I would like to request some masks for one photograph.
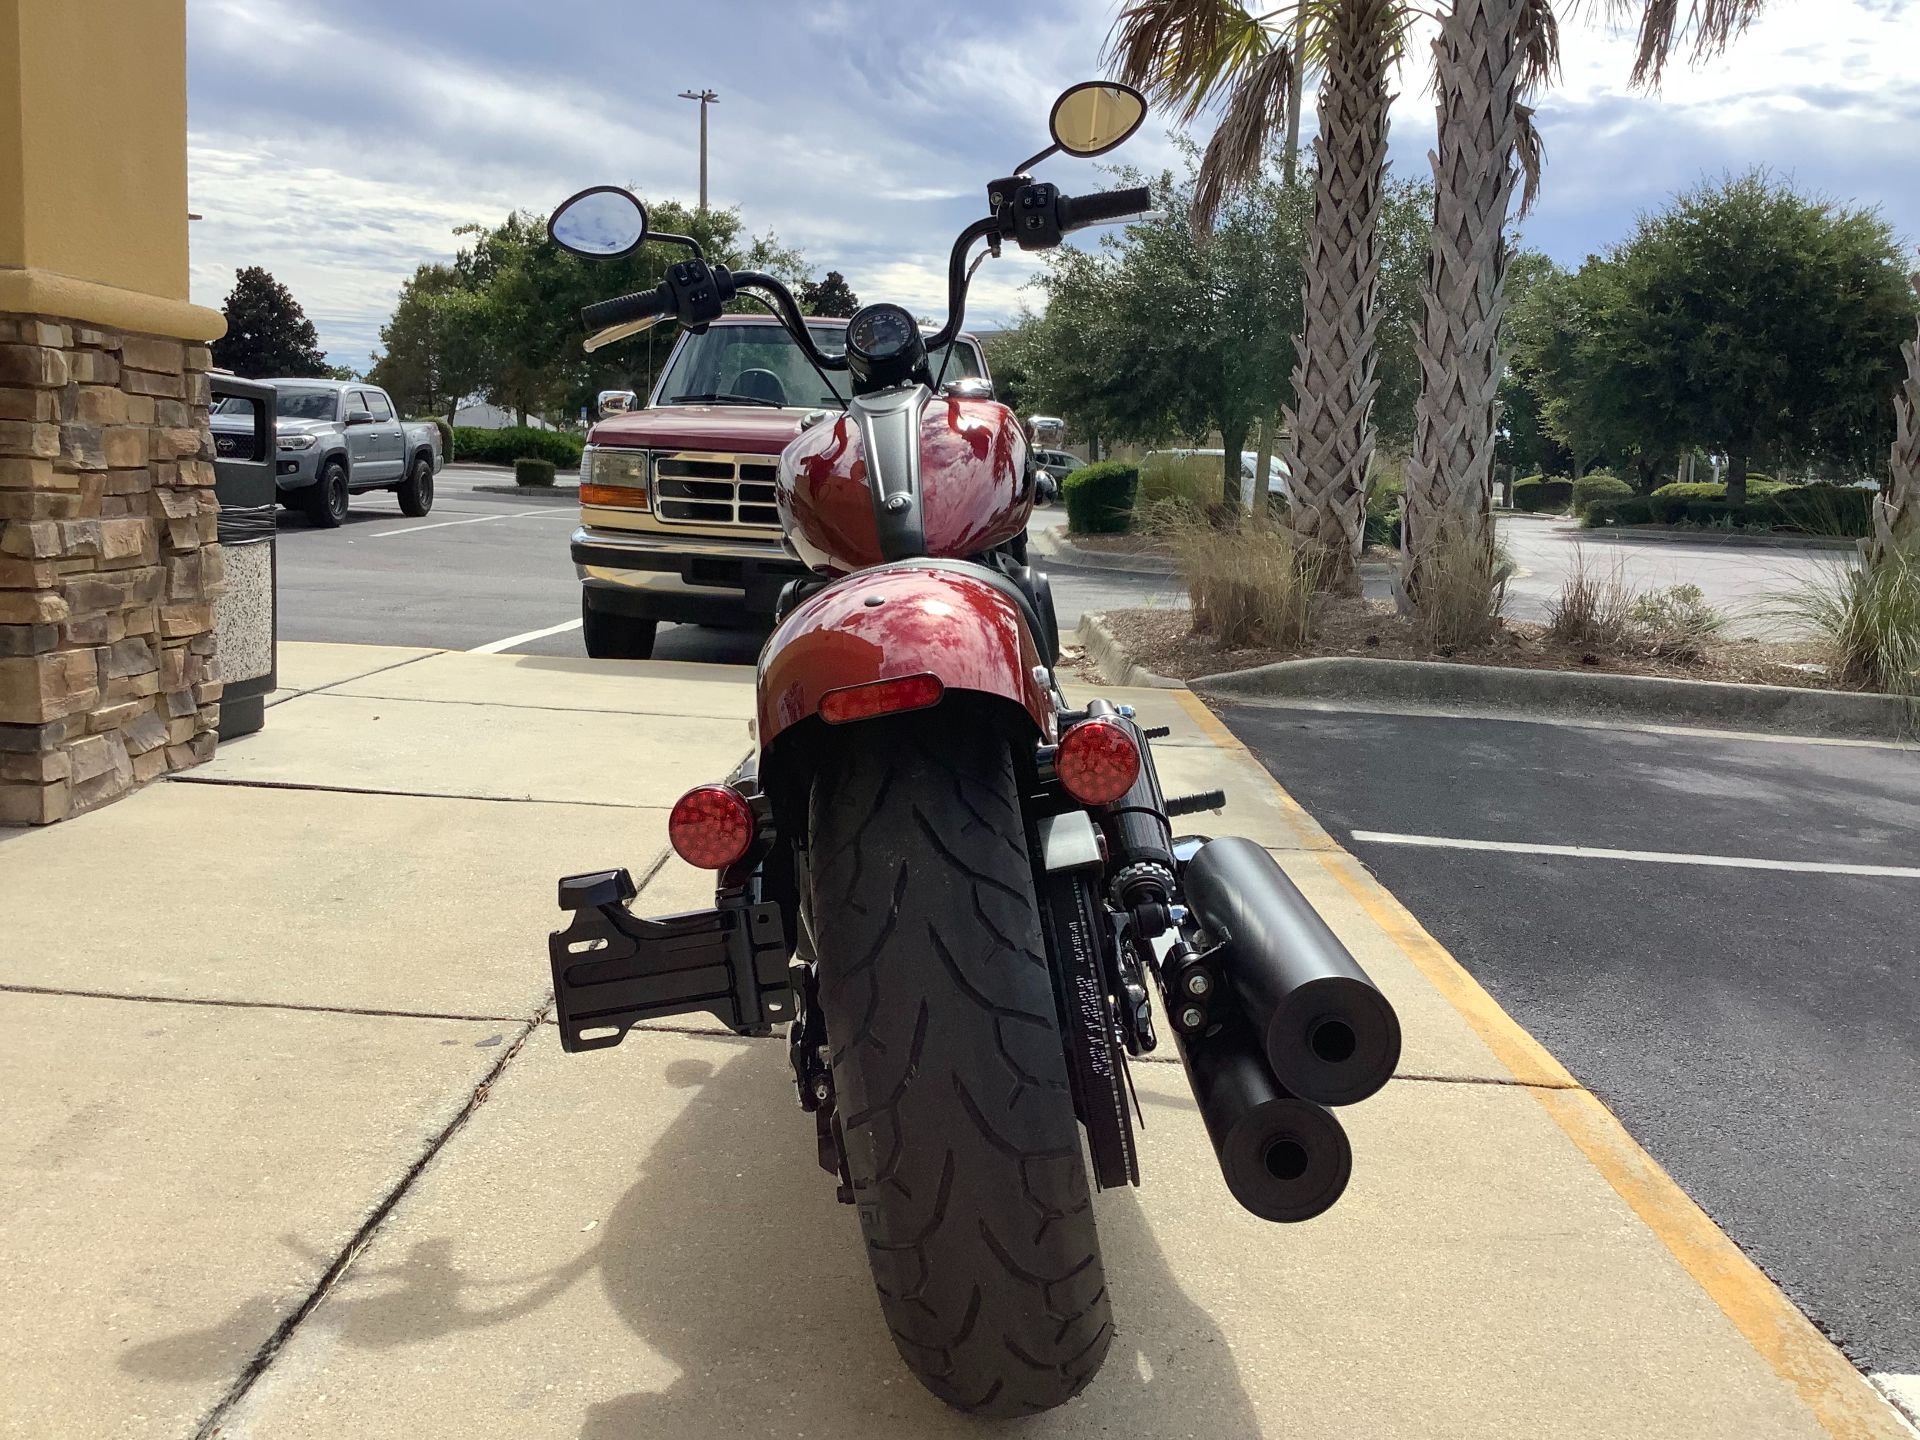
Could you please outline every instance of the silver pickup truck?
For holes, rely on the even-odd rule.
[[[434,477],[444,464],[439,429],[430,422],[402,422],[383,388],[358,382],[292,378],[267,381],[276,387],[277,444],[276,477],[279,502],[302,511],[313,525],[330,529],[344,522],[352,493],[384,489],[396,492],[403,514],[424,517],[433,506]],[[253,443],[252,422],[238,414],[223,416],[224,401],[210,419],[218,455],[228,456]]]

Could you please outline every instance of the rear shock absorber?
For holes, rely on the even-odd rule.
[[[1147,735],[1135,722],[1130,707],[1117,707],[1098,697],[1088,702],[1087,718],[1105,718],[1129,730],[1140,752],[1140,769],[1132,787],[1108,807],[1103,817],[1114,865],[1108,893],[1116,906],[1130,915],[1135,936],[1143,942],[1166,932],[1172,923],[1171,911],[1177,875],[1171,830]]]

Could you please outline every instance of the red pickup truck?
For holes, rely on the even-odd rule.
[[[778,455],[813,416],[840,410],[847,380],[817,373],[782,327],[770,318],[729,314],[698,335],[683,330],[644,409],[603,396],[602,417],[591,430],[581,464],[581,524],[571,538],[571,553],[581,584],[586,653],[597,658],[649,658],[659,621],[734,626],[770,620],[786,582],[810,573],[785,545],[774,498]],[[963,333],[946,352],[930,355],[930,366],[946,387],[990,395],[991,380],[979,340]],[[845,320],[817,319],[807,322],[820,349],[833,354],[844,347]]]

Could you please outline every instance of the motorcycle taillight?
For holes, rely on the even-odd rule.
[[[703,785],[686,792],[673,806],[669,819],[669,840],[676,853],[688,863],[702,869],[721,870],[745,857],[755,837],[755,824],[749,804],[737,791],[723,785]]]
[[[1137,742],[1130,730],[1114,720],[1094,717],[1072,726],[1062,737],[1054,759],[1055,771],[1062,785],[1073,798],[1086,805],[1107,805],[1126,794],[1140,774],[1141,757]]]
[[[930,674],[919,674],[833,690],[821,698],[818,714],[829,724],[839,724],[895,713],[926,708],[939,702],[944,692],[944,685],[938,677]]]

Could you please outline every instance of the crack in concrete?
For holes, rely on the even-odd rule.
[[[297,698],[329,692],[339,686],[352,683],[445,654],[450,652],[442,650],[433,650],[428,653],[391,663],[366,672],[305,690],[296,690],[271,703],[267,708],[273,708]]]
[[[533,796],[503,796],[416,791],[294,781],[205,776],[183,772],[166,777],[168,783],[329,793],[390,796],[404,798],[446,799],[511,804],[540,804],[643,811],[659,811],[669,807],[576,799],[557,799]]]
[[[496,700],[474,700],[414,695],[370,694],[329,690],[306,693],[359,701],[376,699],[408,704],[460,705],[487,708],[525,709],[560,714],[606,714],[630,717],[747,723],[751,717],[678,711],[656,712],[617,707],[558,706]],[[339,684],[357,683],[353,681],[344,681]]]
[[[484,1023],[528,1024],[528,1015],[502,1015],[400,1010],[281,1001],[143,994],[102,990],[40,986],[0,982],[0,993],[30,994],[57,997],[88,998],[139,1003],[170,1004],[224,1008],[262,1009],[389,1018],[464,1021]]]
[[[547,1016],[550,1005],[524,1023],[520,1033],[471,1092],[465,1104],[374,1209],[340,1251],[302,1302],[288,1315],[261,1346],[193,1433],[193,1440],[214,1440],[229,1414],[242,1402],[301,1324],[322,1303],[423,1172],[487,1100],[490,1090]]]

